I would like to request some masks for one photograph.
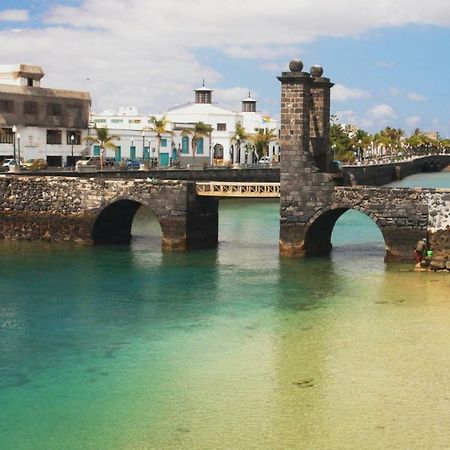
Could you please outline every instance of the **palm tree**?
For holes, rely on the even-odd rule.
[[[241,122],[237,122],[235,126],[235,131],[232,137],[231,138],[231,143],[236,143],[236,149],[238,157],[238,162],[240,162],[240,147],[242,142],[247,140],[248,138],[249,140],[249,135],[246,131],[244,127],[242,126]],[[234,156],[233,154],[233,158],[234,160]],[[230,161],[233,162],[235,161]]]
[[[277,140],[277,137],[275,129],[255,128],[256,134],[250,136],[251,141],[255,146],[258,157],[268,156],[269,145],[271,141]]]
[[[193,128],[186,129],[182,131],[182,136],[191,136],[191,144],[193,155],[193,164],[195,161],[195,157],[197,149],[197,144],[202,137],[206,137],[211,136],[212,131],[212,127],[208,124],[206,124],[200,121],[194,124]]]
[[[107,149],[115,150],[116,146],[113,141],[116,140],[120,140],[120,136],[113,134],[109,134],[109,130],[106,127],[102,128],[95,128],[96,136],[88,136],[83,139],[90,144],[95,144],[99,145],[101,150],[100,153],[100,170],[103,170],[104,160],[104,154]]]
[[[158,120],[154,115],[150,119],[152,125],[150,128],[150,130],[156,133],[157,143],[157,166],[160,167],[160,153],[161,139],[164,134],[172,135],[174,133],[166,128],[170,122],[164,115]]]

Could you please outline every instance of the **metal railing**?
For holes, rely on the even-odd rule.
[[[280,197],[280,183],[272,182],[258,182],[254,183],[250,182],[196,182],[196,192],[198,196],[227,197],[268,198],[275,198]]]

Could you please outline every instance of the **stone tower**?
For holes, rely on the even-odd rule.
[[[305,247],[305,237],[309,222],[317,211],[325,204],[330,202],[334,184],[329,173],[332,156],[329,146],[330,90],[333,85],[329,79],[323,77],[323,69],[319,66],[313,66],[310,73],[303,72],[303,62],[294,60],[289,63],[290,72],[284,72],[278,78],[281,82],[281,142],[282,152],[280,178],[281,183],[280,194],[280,254],[288,256],[303,256],[309,254],[327,254],[331,249],[331,242],[315,243],[322,248],[309,249]]]

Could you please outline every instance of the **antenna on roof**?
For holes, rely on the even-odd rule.
[[[203,77],[203,83],[202,85],[204,88],[205,84],[205,80]]]

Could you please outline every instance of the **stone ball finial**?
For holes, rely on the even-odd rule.
[[[291,60],[289,64],[289,68],[291,72],[301,72],[303,68],[303,62],[300,60]]]
[[[310,70],[310,73],[312,77],[321,77],[323,74],[323,67],[319,65],[313,65]]]

